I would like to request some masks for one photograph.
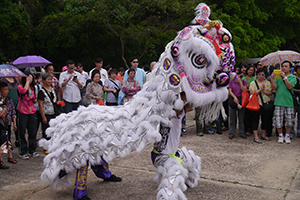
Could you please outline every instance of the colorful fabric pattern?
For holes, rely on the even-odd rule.
[[[260,89],[261,88],[261,84],[260,86],[258,82],[257,82],[259,86],[259,88],[257,88],[255,81],[252,81],[250,85],[250,88],[249,89],[253,91],[256,91]],[[267,95],[262,92],[261,92],[263,99],[264,103],[266,103],[270,102],[270,96]],[[271,87],[271,83],[270,82],[266,80],[265,85],[265,91],[271,91],[272,89]],[[259,103],[262,107],[263,104],[261,100],[259,93],[258,95]]]

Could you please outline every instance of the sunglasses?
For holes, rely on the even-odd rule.
[[[140,63],[138,61],[134,61],[131,63]]]

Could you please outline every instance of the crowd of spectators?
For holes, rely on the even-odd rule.
[[[196,134],[203,137],[203,133],[212,134],[216,132],[219,134],[229,129],[229,139],[233,139],[236,133],[237,123],[238,121],[238,132],[240,137],[246,139],[252,136],[255,143],[261,144],[263,140],[270,141],[272,135],[276,134],[278,143],[291,143],[291,139],[296,135],[300,138],[300,117],[296,115],[300,110],[300,106],[295,106],[294,101],[299,102],[300,96],[300,63],[294,64],[288,61],[285,61],[274,66],[263,66],[260,62],[255,65],[249,65],[243,64],[234,70],[238,77],[234,80],[230,80],[228,87],[229,94],[228,99],[222,104],[228,117],[224,120],[221,115],[216,121],[212,122],[213,125],[201,123],[197,126]],[[257,94],[260,107],[259,111],[254,111],[242,106],[242,91],[247,90],[251,98],[254,92]],[[264,105],[273,102],[274,106],[269,110],[264,109]],[[280,75],[275,73],[274,69],[279,70]],[[196,126],[197,124],[197,112],[199,108],[196,108]]]
[[[54,74],[54,66],[51,64],[44,66],[39,74],[34,68],[27,68],[24,73],[28,76],[21,78],[1,78],[0,83],[0,129],[1,133],[0,142],[1,149],[0,156],[0,169],[6,169],[10,168],[4,162],[3,155],[7,154],[7,161],[16,165],[17,160],[12,157],[11,132],[15,132],[15,145],[18,149],[20,159],[26,160],[40,156],[36,151],[37,145],[37,133],[41,123],[42,137],[48,140],[50,139],[45,132],[49,125],[49,121],[61,113],[69,113],[81,106],[87,106],[91,104],[96,104],[108,106],[117,106],[119,93],[123,91],[125,95],[123,103],[129,101],[136,93],[140,91],[145,81],[146,73],[150,74],[155,62],[151,62],[151,71],[149,66],[146,72],[138,67],[139,61],[137,57],[133,57],[130,61],[131,67],[126,71],[122,67],[118,71],[110,66],[103,67],[103,61],[100,57],[96,59],[94,68],[88,72],[84,71],[84,67],[81,63],[75,64],[74,60],[67,60],[58,79]],[[44,154],[50,154],[45,149]]]
[[[0,153],[1,162],[0,169],[7,169],[1,155],[5,154],[3,149],[7,148],[7,161],[16,165],[17,160],[12,157],[12,151],[11,132],[15,133],[15,146],[19,148],[19,157],[23,160],[40,156],[36,151],[37,145],[37,132],[41,123],[42,137],[49,140],[45,132],[49,125],[49,121],[62,112],[67,113],[71,112],[82,105],[98,104],[108,106],[118,106],[119,96],[123,93],[123,104],[131,100],[133,96],[141,90],[144,83],[148,81],[152,70],[156,62],[153,62],[149,65],[139,69],[139,58],[133,57],[130,61],[131,67],[125,71],[123,67],[117,70],[109,66],[103,68],[103,61],[100,57],[95,60],[95,66],[89,73],[84,70],[84,66],[79,62],[76,66],[74,60],[68,60],[57,80],[54,74],[54,66],[50,64],[44,67],[44,72],[38,73],[30,69],[25,70],[26,77],[20,79],[14,78],[0,78],[0,121],[1,139],[0,144],[3,148]],[[242,64],[240,68],[236,68],[237,78],[229,82],[228,89],[228,100],[222,103],[228,118],[223,120],[222,115],[214,121],[209,123],[200,122],[198,118],[201,108],[195,108],[196,132],[198,136],[216,133],[221,134],[229,129],[229,139],[234,139],[238,123],[238,133],[241,138],[253,137],[254,142],[261,144],[263,140],[270,142],[274,126],[280,143],[291,143],[291,139],[295,134],[300,138],[300,121],[299,117],[295,128],[296,113],[300,113],[300,107],[294,107],[292,93],[300,98],[300,64],[293,65],[289,61],[284,62],[271,67],[263,66],[259,63],[255,65],[248,65]],[[257,111],[250,110],[241,106],[242,93],[246,89],[250,95],[257,93],[261,108]],[[267,111],[263,110],[263,104],[274,101],[274,109]],[[182,122],[182,135],[186,135],[185,122],[187,118],[183,117]],[[274,69],[281,69],[280,79],[275,77]],[[50,153],[44,150],[45,155]],[[65,105],[61,107],[57,104]]]

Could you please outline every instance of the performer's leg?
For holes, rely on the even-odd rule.
[[[110,178],[111,176],[111,171],[109,169],[109,165],[102,157],[102,161],[101,165],[97,165],[91,166],[92,169],[95,174],[98,178],[107,179],[105,178]]]
[[[101,165],[97,165],[91,166],[92,169],[95,174],[98,178],[101,178],[105,180],[103,181],[112,182],[118,182],[122,181],[122,178],[116,176],[110,173],[112,172],[109,169],[109,164],[101,157],[102,158],[102,162]]]
[[[187,151],[186,147],[181,148],[183,149],[178,149],[177,154],[176,156],[181,157],[179,158],[183,161],[182,166],[186,169],[188,170],[188,176],[185,182],[188,186],[192,188],[198,185],[198,180],[200,177],[199,172],[200,174],[201,168],[201,159],[198,155],[197,157],[192,150]]]
[[[172,158],[167,155],[159,154],[155,159],[154,164],[157,168],[157,173],[153,180],[160,181],[160,184],[158,189],[157,200],[171,200],[178,199],[185,200],[187,199],[184,193],[183,192],[188,188],[185,184],[185,180],[187,176],[187,170],[183,168],[181,164],[174,158]]]
[[[87,175],[88,163],[85,167],[81,167],[81,168],[77,170],[76,178],[75,182],[75,186],[73,196],[74,199],[77,200],[81,199],[85,196],[87,195],[86,187]]]

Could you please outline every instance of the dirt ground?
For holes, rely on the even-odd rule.
[[[228,139],[228,131],[221,134],[205,135],[202,137],[197,136],[195,130],[195,124],[193,112],[187,114],[187,128],[188,134],[181,138],[180,147],[185,146],[189,149],[193,150],[195,154],[200,156],[202,161],[202,170],[200,174],[199,184],[194,188],[189,188],[185,193],[188,199],[192,200],[205,199],[209,200],[214,199],[220,200],[227,199],[250,200],[254,199],[289,200],[300,200],[300,153],[299,149],[300,145],[300,138],[294,138],[291,144],[278,144],[276,135],[271,137],[272,141],[265,141],[261,144],[254,143],[252,137],[245,139],[238,137],[233,138],[232,140]],[[152,149],[152,144],[148,144],[141,154],[133,152],[124,159],[117,158],[110,164],[110,168],[113,173],[123,178],[123,181],[119,183],[107,183],[95,177],[90,169],[89,171],[87,184],[89,197],[93,199],[108,199],[113,200],[126,199],[133,200],[140,199],[145,200],[152,199],[156,199],[156,195],[158,184],[152,180],[155,174],[156,169],[152,164],[150,157],[150,153]],[[0,199],[12,200],[21,199],[27,200],[54,199],[72,199],[73,186],[65,188],[59,187],[55,190],[49,185],[41,182],[40,175],[44,169],[43,162],[44,155],[41,148],[36,149],[40,154],[40,158],[31,158],[28,160],[22,160],[16,157],[18,156],[16,147],[12,153],[19,162],[15,165],[6,162],[10,169],[6,170],[0,170]],[[6,161],[6,155],[3,160]]]

